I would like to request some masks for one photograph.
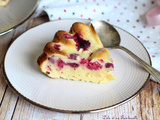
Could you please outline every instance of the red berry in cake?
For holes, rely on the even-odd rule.
[[[53,71],[52,70],[51,65],[47,65],[49,66],[46,66],[46,70],[49,72]]]
[[[107,68],[114,68],[114,67],[113,63],[106,63],[105,66]]]
[[[65,38],[69,39],[73,39],[76,43],[77,52],[78,51],[81,49],[85,50],[84,51],[88,50],[89,46],[90,48],[90,44],[89,40],[84,40],[82,36],[83,35],[81,35],[77,33],[78,34],[72,35],[74,36],[69,35],[65,35]]]
[[[69,65],[71,67],[75,68],[79,67],[79,64],[75,63],[67,63],[67,65]]]
[[[68,58],[68,59],[77,60],[77,58],[78,54],[73,54],[75,53],[71,54],[70,55]]]
[[[103,63],[104,63],[104,60],[103,59],[99,59],[100,62]]]
[[[88,62],[89,60],[85,58],[82,58],[80,62],[80,64],[85,65],[83,64],[88,64]]]
[[[55,62],[55,61],[52,57],[48,57],[48,61],[50,61],[53,65]]]
[[[57,66],[61,69],[65,66],[63,65],[67,65],[66,64],[62,59],[58,59],[57,62]]]
[[[54,44],[54,48],[57,50],[60,50],[60,45],[58,44]]]
[[[91,70],[98,70],[102,69],[103,66],[98,62],[96,61],[94,62],[90,62],[87,64],[87,68]]]

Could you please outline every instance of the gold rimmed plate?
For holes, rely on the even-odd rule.
[[[7,6],[5,7],[0,7],[0,36],[1,36],[12,31],[13,30],[19,25],[29,18],[35,10],[39,1],[40,0],[11,0]]]
[[[142,69],[140,65],[132,58],[126,53],[120,50],[109,49],[111,56],[115,62],[115,68],[114,73],[117,79],[117,80],[109,82],[102,84],[89,83],[85,82],[68,80],[62,79],[52,79],[40,72],[39,68],[37,64],[37,57],[41,54],[46,43],[52,41],[55,33],[59,30],[63,30],[68,31],[74,22],[82,22],[89,25],[90,20],[78,19],[67,19],[57,21],[49,22],[36,27],[29,30],[16,39],[12,44],[8,50],[5,57],[4,64],[4,71],[6,75],[7,81],[12,88],[22,97],[32,103],[41,107],[62,112],[92,112],[104,110],[112,108],[126,102],[132,98],[139,93],[146,84],[148,80],[150,75]],[[121,45],[129,49],[146,62],[150,64],[151,63],[150,58],[147,51],[143,45],[133,36],[120,28],[115,27],[118,31],[121,37]]]

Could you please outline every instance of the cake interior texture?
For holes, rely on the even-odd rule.
[[[46,44],[44,48],[43,52],[39,57],[37,61],[41,71],[45,74],[52,78],[57,79],[55,78],[60,78],[72,80],[78,80],[88,82],[99,83],[103,83],[109,81],[115,80],[116,79],[114,75],[113,76],[114,65],[108,49],[103,47],[103,46],[92,24],[89,26],[83,23],[77,22],[72,25],[72,26],[69,32],[63,31],[61,30],[56,33],[52,41]]]

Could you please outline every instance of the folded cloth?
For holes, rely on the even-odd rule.
[[[117,26],[129,32],[141,41],[148,51],[151,58],[152,64],[153,67],[160,71],[160,47],[159,49],[160,43],[160,26],[152,27],[153,26],[148,26],[144,18],[145,18],[146,11],[147,12],[152,8],[158,5],[155,3],[158,1],[154,0],[150,1],[146,0],[124,0],[126,1],[118,0],[113,0],[115,1],[107,0],[62,0],[64,1],[56,0],[41,0],[39,5],[36,11],[36,13],[41,13],[42,11],[46,12],[50,20],[59,20],[69,18],[73,18],[94,19],[99,19],[104,20],[108,22],[113,25]]]

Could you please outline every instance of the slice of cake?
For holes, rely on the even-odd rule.
[[[9,0],[0,0],[0,6],[4,6],[3,7],[7,6],[7,4],[11,1]]]
[[[48,75],[49,77],[54,78],[61,78],[73,80],[79,80],[87,82],[99,83],[103,83],[103,82],[115,80],[113,73],[114,66],[113,61],[110,56],[110,54],[107,48],[104,48],[97,34],[92,25],[89,26],[79,22],[75,22],[72,26],[69,33],[65,31],[59,31],[56,33],[52,42],[47,43],[44,49],[42,54],[39,57],[37,62],[42,72]]]

